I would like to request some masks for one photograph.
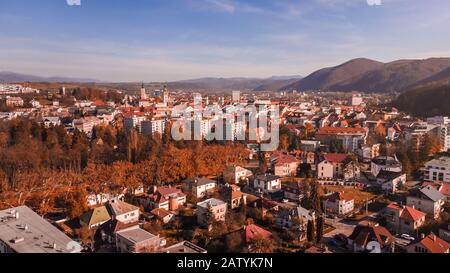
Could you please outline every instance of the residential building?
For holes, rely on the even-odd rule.
[[[197,213],[196,211],[198,225],[207,226],[209,225],[208,221],[225,221],[225,217],[227,210],[227,203],[218,199],[213,198],[197,203]],[[208,216],[209,212],[212,214]],[[212,217],[209,220],[208,217]]]
[[[244,227],[242,231],[242,235],[243,241],[249,253],[259,253],[257,249],[253,246],[256,240],[264,239],[268,239],[272,236],[271,232],[257,225],[253,224]]]
[[[154,208],[150,213],[155,216],[157,220],[161,221],[162,223],[166,224],[174,220],[175,218],[175,214],[166,210],[163,208]]]
[[[442,227],[439,231],[439,237],[446,241],[446,242],[450,243],[450,223],[449,221],[447,227],[443,228]]]
[[[290,181],[282,183],[282,189],[284,193],[284,198],[294,202],[299,202],[303,199],[304,195],[304,188],[305,184],[302,180],[302,182],[298,181]]]
[[[160,253],[177,254],[190,254],[203,253],[207,253],[207,250],[204,249],[188,241],[183,241],[181,242],[164,248],[160,250]]]
[[[425,164],[424,180],[426,181],[443,182],[450,183],[450,157],[439,157],[441,158],[431,160],[426,163]]]
[[[150,205],[152,209],[157,208],[163,208],[169,211],[175,211],[186,204],[186,195],[179,189],[171,187],[163,186],[153,189],[153,193],[149,196],[150,198]]]
[[[229,205],[231,209],[235,209],[246,205],[247,203],[247,197],[241,190],[239,186],[235,185],[226,184],[221,190],[221,194],[224,199]]]
[[[7,97],[6,101],[6,105],[9,107],[22,107],[24,104],[24,102],[22,98],[18,97]]]
[[[407,247],[407,252],[410,253],[430,253],[437,254],[450,253],[450,243],[447,242],[435,235],[435,234],[431,233],[431,234],[427,236],[422,238],[419,242],[413,244]]]
[[[342,179],[347,181],[352,180],[359,179],[360,175],[360,169],[357,163],[358,162],[354,162],[349,154],[344,154],[331,153],[327,154],[324,154],[321,159],[322,161],[318,163],[317,170],[317,174],[319,179],[331,180],[334,179]]]
[[[389,171],[381,170],[378,174],[376,178],[377,184],[381,188],[383,192],[388,193],[395,193],[399,190],[401,186],[405,185],[407,178],[406,174],[402,173]]]
[[[218,189],[216,181],[205,177],[195,177],[193,178],[184,180],[183,182],[183,186],[187,188],[187,191],[192,193],[194,197],[199,199],[202,198],[206,197],[208,193],[212,193]]]
[[[279,176],[267,174],[263,174],[265,175],[258,175],[254,176],[253,183],[253,187],[254,191],[259,192],[264,194],[268,194],[280,191],[281,189],[281,181]]]
[[[140,211],[138,207],[132,205],[120,200],[112,200],[112,201],[107,202],[106,207],[111,216],[112,220],[117,220],[121,222],[126,224],[129,223],[138,222],[139,220]]]
[[[234,166],[227,166],[224,171],[223,176],[225,183],[232,184],[236,184],[242,181],[245,181],[254,174],[249,170],[242,167],[233,165]]]
[[[361,145],[366,144],[367,134],[368,136],[368,130],[365,128],[353,128],[349,127],[345,128],[335,127],[324,127],[320,128],[316,134],[316,139],[322,143],[330,146],[335,145],[340,146],[346,152],[356,152]]]
[[[353,212],[354,208],[354,197],[347,193],[343,192],[333,192],[335,193],[330,193],[324,196],[323,201],[323,205],[325,212],[326,212],[343,216]]]
[[[271,161],[272,169],[274,170],[274,174],[281,177],[288,176],[296,176],[300,162],[297,158],[291,155],[282,153],[279,153],[272,157]]]
[[[371,162],[371,172],[374,177],[377,177],[380,171],[385,170],[383,171],[398,172],[398,173],[402,172],[402,165],[400,161],[395,157],[385,156],[381,156],[374,158]]]
[[[0,254],[3,253],[78,253],[82,250],[81,246],[32,210],[25,206],[21,206],[0,211]]]
[[[426,213],[419,211],[412,207],[407,206],[403,206],[396,203],[391,203],[385,208],[381,214],[385,218],[387,223],[387,227],[396,234],[408,234],[415,237],[418,237],[418,232],[419,228],[425,224]]]
[[[352,233],[348,238],[348,245],[351,246],[354,252],[361,252],[384,253],[393,253],[395,240],[394,236],[384,227],[377,225],[379,224],[369,222],[356,226]]]
[[[101,207],[94,208],[80,216],[79,218],[81,226],[84,226],[90,229],[96,229],[102,225],[102,224],[111,220],[111,217],[106,207],[105,206],[101,206]]]
[[[446,197],[435,188],[430,185],[428,186],[412,190],[410,195],[407,196],[406,201],[406,205],[409,206],[414,207],[419,210],[428,214],[435,219],[439,218],[440,215],[443,210],[444,201]]]
[[[150,233],[142,229],[137,226],[122,230],[116,233],[116,248],[118,252],[123,253],[154,253],[158,251],[164,245],[165,241],[158,236]]]
[[[164,119],[153,119],[151,120],[143,120],[140,125],[140,132],[144,135],[149,135],[154,136],[158,135],[162,137],[165,132],[165,128],[166,122]]]

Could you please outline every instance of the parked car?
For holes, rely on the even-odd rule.
[[[410,241],[414,241],[416,239],[408,234],[402,234],[400,237],[406,240]]]

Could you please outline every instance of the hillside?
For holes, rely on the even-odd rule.
[[[450,85],[440,85],[436,86],[431,86],[423,87],[406,92],[400,95],[392,104],[394,106],[398,108],[399,110],[414,114],[416,116],[425,117],[429,117],[439,115],[450,115]]]
[[[97,82],[101,82],[101,81],[94,79],[81,78],[61,77],[56,76],[54,77],[44,77],[32,75],[18,73],[6,71],[1,72],[0,70],[0,83],[3,82],[9,83],[28,82],[69,82],[84,83]]]
[[[450,72],[443,72],[450,67],[450,58],[431,58],[424,60],[400,60],[388,63],[383,63],[367,59],[356,59],[335,67],[327,68],[317,71],[308,76],[303,79],[285,87],[283,89],[313,90],[346,91],[388,92],[409,90],[437,80],[449,79]]]

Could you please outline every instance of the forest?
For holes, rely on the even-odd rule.
[[[87,193],[115,192],[141,185],[178,184],[184,179],[196,176],[219,176],[227,164],[241,164],[249,157],[244,145],[235,143],[171,142],[169,137],[145,137],[134,131],[128,131],[112,126],[95,127],[91,139],[78,130],[69,135],[63,126],[46,128],[38,123],[24,119],[16,119],[0,123],[0,209],[20,205],[27,205],[37,210],[41,215],[66,209],[68,214],[75,216],[84,209],[81,205]]]

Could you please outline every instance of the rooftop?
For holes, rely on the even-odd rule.
[[[197,206],[200,207],[207,208],[209,206],[216,207],[214,206],[219,206],[225,204],[227,204],[223,201],[215,198],[213,198],[197,203]]]
[[[28,207],[24,206],[18,207],[0,211],[0,240],[2,241],[17,253],[76,253],[81,251],[81,246],[51,224]]]

